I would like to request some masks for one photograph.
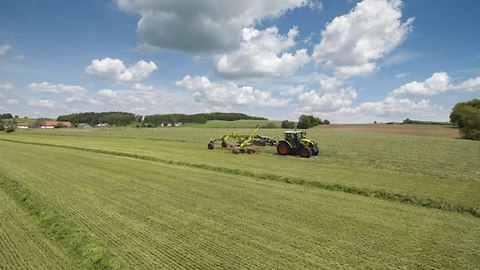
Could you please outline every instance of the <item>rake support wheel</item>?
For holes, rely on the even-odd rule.
[[[208,149],[210,150],[214,149],[214,143],[212,142],[211,141],[208,145]]]

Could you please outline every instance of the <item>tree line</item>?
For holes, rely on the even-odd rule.
[[[5,114],[0,114],[0,119],[9,119],[14,118],[12,114],[10,113],[3,113]]]
[[[159,125],[162,123],[178,123],[176,122],[185,123],[198,123],[203,124],[210,120],[236,121],[237,120],[269,120],[262,117],[251,116],[241,113],[229,113],[215,112],[213,113],[201,113],[189,115],[185,114],[165,114],[145,115],[144,122],[152,124]]]
[[[67,121],[76,124],[82,123],[86,123],[92,125],[96,125],[102,123],[107,123],[111,125],[120,126],[124,126],[128,125],[137,120],[136,116],[132,113],[120,112],[102,112],[98,113],[94,112],[86,112],[84,113],[78,113],[66,115],[61,115],[57,117],[57,121]]]
[[[205,123],[209,120],[222,120],[226,121],[245,120],[269,120],[262,117],[251,116],[241,113],[223,113],[219,112],[209,113],[202,113],[189,115],[187,114],[159,114],[142,116],[124,112],[102,112],[98,113],[94,112],[84,112],[58,116],[56,121],[67,121],[75,124],[82,123],[86,123],[92,125],[96,125],[100,123],[107,123],[111,125],[122,126],[128,125],[134,122],[142,122],[150,124],[159,125],[162,123]]]
[[[407,118],[404,120],[403,120],[402,124],[410,124],[427,125],[448,125],[452,124],[450,122],[446,122],[430,121],[414,120]]]

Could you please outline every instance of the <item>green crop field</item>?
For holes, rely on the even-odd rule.
[[[207,150],[208,140],[223,135],[222,125],[214,122],[215,126],[147,129],[130,127],[97,129],[18,130],[10,134],[0,133],[0,269],[252,269],[354,269],[363,268],[386,269],[479,269],[480,262],[480,143],[466,140],[376,133],[309,130],[306,134],[319,143],[320,155],[309,159],[276,155],[275,148],[267,147],[255,155],[234,155],[218,146],[215,150]],[[261,129],[258,133],[273,138],[282,135],[282,129]],[[254,128],[247,125],[231,128],[235,133],[250,133]]]

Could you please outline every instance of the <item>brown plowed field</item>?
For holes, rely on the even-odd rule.
[[[459,130],[450,126],[436,125],[419,125],[399,124],[395,125],[385,124],[334,124],[332,125],[322,125],[313,128],[318,129],[332,131],[354,131],[363,132],[386,133],[397,134],[410,135],[423,136],[440,137],[459,138],[460,136]]]

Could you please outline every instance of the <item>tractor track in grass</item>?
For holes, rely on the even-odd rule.
[[[0,140],[13,143],[61,148],[101,154],[144,160],[165,164],[172,165],[182,166],[218,172],[235,175],[244,176],[256,179],[273,181],[318,188],[331,191],[335,191],[375,198],[407,204],[419,206],[431,209],[435,209],[452,212],[468,214],[480,219],[480,208],[467,205],[448,203],[427,198],[422,198],[399,193],[395,193],[384,190],[361,188],[337,184],[330,184],[314,181],[310,181],[299,178],[289,177],[285,177],[280,175],[260,173],[255,173],[245,170],[221,167],[202,164],[179,161],[169,160],[145,155],[98,149],[58,144],[43,143],[23,141],[7,139],[2,138]]]

